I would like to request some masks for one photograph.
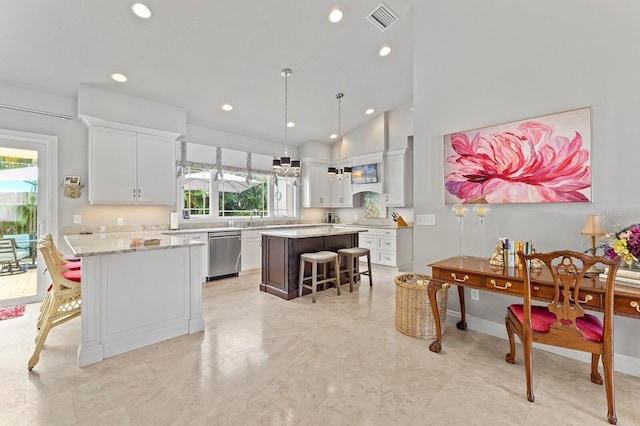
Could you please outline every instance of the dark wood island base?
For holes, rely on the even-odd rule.
[[[262,278],[260,286],[260,290],[288,300],[298,297],[298,289],[300,258],[301,253],[324,251],[323,250],[335,252],[342,248],[349,248],[358,246],[358,238],[359,232],[367,232],[363,229],[329,226],[319,226],[321,227],[291,231],[274,231],[262,233]],[[304,294],[311,291],[305,289]],[[340,265],[341,269],[347,265]]]

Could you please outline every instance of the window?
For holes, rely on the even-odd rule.
[[[256,216],[275,218],[295,218],[298,214],[298,192],[300,188],[300,180],[292,177],[281,177],[275,178],[271,172],[272,156],[198,144],[180,142],[180,164],[182,171],[177,182],[182,198],[182,203],[178,207],[184,211],[183,217],[199,219],[213,219]],[[252,175],[251,181],[247,183],[247,172],[250,168]],[[222,173],[222,177],[215,178],[219,168]]]
[[[182,179],[183,209],[189,212],[191,218],[216,218],[258,215],[262,217],[273,216],[287,216],[291,198],[285,182],[278,182],[282,190],[269,191],[273,177],[266,175],[253,175],[251,182],[247,183],[246,178],[246,173],[223,173],[223,178],[215,181],[215,171],[190,167],[186,167]],[[270,209],[270,194],[279,194],[273,197],[275,209]]]

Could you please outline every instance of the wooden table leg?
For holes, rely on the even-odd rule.
[[[459,300],[460,307],[461,319],[456,325],[457,328],[461,330],[466,330],[467,328],[466,318],[465,311],[464,287],[465,286],[457,286],[458,290]]]
[[[429,345],[429,349],[433,352],[439,353],[441,349],[442,332],[441,327],[439,311],[437,304],[436,295],[437,291],[443,288],[447,288],[451,285],[441,281],[437,279],[431,279],[427,287],[427,291],[435,323],[436,333],[436,339]]]

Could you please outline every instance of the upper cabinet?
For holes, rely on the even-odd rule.
[[[351,180],[350,177],[346,177],[341,180],[335,179],[329,180],[331,199],[331,207],[337,208],[344,207],[354,207],[352,188]],[[326,169],[325,174],[326,176]]]
[[[409,149],[402,149],[400,150],[388,151],[386,154],[386,199],[385,204],[390,207],[399,207],[412,206],[413,198],[413,150]]]
[[[329,207],[331,199],[329,181],[327,177],[327,170],[328,164],[320,161],[305,158],[302,162],[302,207]]]
[[[303,160],[302,175],[302,207],[336,208],[343,207],[353,207],[354,205],[350,179],[346,178],[340,181],[336,179],[331,180],[327,174],[328,162],[308,158]]]
[[[172,205],[176,204],[175,151],[175,140],[178,135],[172,135],[165,132],[151,131],[145,134],[144,129],[120,128],[110,127],[102,123],[98,125],[89,123],[89,171],[88,196],[91,204],[120,204],[135,205],[139,204],[160,205]]]

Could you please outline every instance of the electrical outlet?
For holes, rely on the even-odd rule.
[[[74,215],[73,218],[73,223],[76,224],[81,224],[82,217],[80,216],[82,215]]]
[[[123,226],[123,218],[117,218],[117,225],[119,226]]]
[[[479,301],[479,290],[477,289],[471,289],[470,292],[471,300],[475,301]]]
[[[419,214],[421,215],[416,215],[416,225],[425,226],[435,226],[436,222],[435,214]]]

